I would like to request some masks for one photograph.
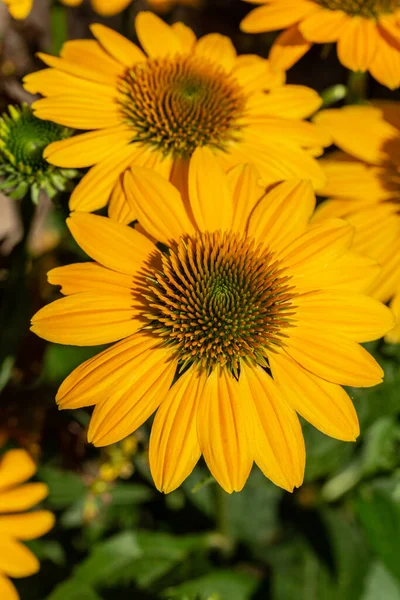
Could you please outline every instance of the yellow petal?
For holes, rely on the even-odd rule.
[[[41,309],[33,316],[31,330],[42,338],[56,343],[80,346],[104,344],[114,342],[134,333],[144,324],[138,318],[138,310],[133,307],[132,291],[120,289],[121,291],[102,292],[92,291],[84,292],[65,297],[55,301]]]
[[[19,594],[10,580],[6,577],[0,574],[0,597],[4,600],[20,600]]]
[[[249,217],[257,203],[264,194],[265,190],[261,183],[261,179],[257,170],[253,165],[244,165],[240,164],[229,171],[227,175],[229,185],[233,199],[234,208],[233,209],[233,222],[230,230],[241,232],[245,231]]]
[[[280,34],[276,39],[270,51],[269,58],[274,68],[279,69],[287,70],[300,60],[313,44],[304,38],[297,26],[293,26]]]
[[[128,128],[123,125],[116,126],[118,127],[103,129],[78,135],[64,140],[51,143],[45,149],[42,156],[49,162],[54,165],[66,168],[81,168],[91,166],[108,158],[126,147],[129,143],[132,137],[132,133]]]
[[[65,94],[65,90],[73,89],[75,93],[80,93],[84,94],[87,92],[111,99],[116,99],[116,89],[114,84],[109,85],[95,81],[55,68],[47,68],[30,74],[25,77],[23,81],[25,89],[32,94],[41,94],[44,96],[59,96]]]
[[[315,195],[310,181],[290,180],[276,186],[273,190],[267,193],[257,205],[253,211],[249,221],[248,232],[256,241],[273,250],[279,251],[305,232],[308,223],[315,207]]]
[[[176,240],[186,233],[193,233],[194,229],[187,214],[179,192],[172,184],[159,174],[149,169],[134,166],[125,172],[124,179],[124,190],[132,212],[136,214],[139,221],[146,231],[156,239],[168,245],[172,238]]]
[[[176,361],[171,360],[171,350],[150,348],[130,361],[131,369],[131,375],[128,388],[123,388],[107,397],[99,398],[92,416],[88,432],[88,441],[97,446],[104,446],[115,443],[128,436],[138,428],[153,414],[165,397],[172,383],[176,370]]]
[[[206,35],[200,38],[195,46],[194,53],[210,62],[218,64],[228,71],[232,70],[235,64],[236,56],[236,51],[230,38],[219,34],[215,33]]]
[[[13,513],[30,509],[32,507],[42,501],[48,494],[48,487],[43,482],[23,484],[18,487],[0,492],[0,512],[5,513]]]
[[[147,357],[149,353],[157,348],[157,340],[150,336],[137,333],[110,347],[94,357],[86,361],[74,370],[62,383],[56,397],[60,409],[70,409],[93,405],[101,399],[110,397],[117,390],[125,391],[136,377],[140,377],[143,365],[143,357]],[[132,369],[132,364],[136,365],[136,369]]]
[[[232,73],[235,78],[241,86],[245,89],[247,94],[251,94],[248,99],[248,103],[252,98],[252,94],[277,88],[277,86],[282,86],[285,82],[285,75],[283,71],[272,69],[269,61],[256,55],[242,55],[236,57]]]
[[[112,2],[109,0],[91,0],[93,8],[97,13],[103,16],[112,16],[117,14],[127,8],[131,2],[131,0],[112,0]]]
[[[369,66],[370,73],[377,81],[393,90],[400,86],[400,53],[397,47],[395,47],[386,40],[379,34],[377,41],[377,50]]]
[[[38,57],[47,65],[61,71],[90,82],[94,82],[111,86],[115,91],[118,77],[115,73],[110,73],[106,70],[103,70],[97,66],[102,64],[98,59],[96,66],[88,66],[79,62],[75,62],[54,56],[42,53],[38,53]]]
[[[135,25],[137,35],[142,46],[149,56],[153,57],[171,55],[182,52],[182,46],[179,36],[163,20],[152,13],[147,11],[142,11],[137,14]]]
[[[22,544],[15,540],[7,536],[0,538],[0,573],[16,578],[30,576],[39,571],[40,564],[35,555]]]
[[[273,378],[277,383],[288,402],[300,415],[325,434],[344,441],[355,441],[359,434],[359,427],[357,415],[352,402],[347,393],[339,386],[326,381],[305,370],[297,363],[284,354],[274,354],[269,360]]]
[[[283,85],[273,89],[267,93],[258,94],[254,94],[248,99],[247,106],[248,110],[253,114],[268,114],[277,117],[292,119],[300,119],[308,117],[317,111],[322,104],[322,100],[319,94],[314,90],[305,86],[295,85]]]
[[[265,6],[258,7],[250,12],[242,21],[240,25],[242,31],[249,33],[253,33],[283,29],[288,27],[299,21],[308,14],[318,10],[318,6],[313,3],[306,0],[295,0],[283,3],[274,2]]]
[[[15,514],[4,516],[0,516],[0,537],[6,536],[23,540],[32,540],[46,534],[54,526],[55,520],[54,515],[48,511],[35,511],[30,513],[20,514]]]
[[[254,406],[257,417],[254,437],[255,461],[264,474],[277,485],[289,491],[302,484],[305,464],[305,450],[303,437],[299,421],[294,411],[289,405],[269,375],[259,366],[252,367],[242,362],[240,378],[248,389],[247,398]]]
[[[366,292],[377,277],[382,269],[376,261],[365,256],[351,252],[347,252],[322,270],[317,270],[312,274],[307,274],[306,282],[303,278],[300,285],[305,292],[319,289],[342,289],[346,291]],[[294,279],[298,281],[301,275]]]
[[[297,306],[296,313],[296,319],[308,328],[323,329],[326,333],[330,332],[334,335],[337,331],[342,336],[357,342],[365,342],[374,340],[381,337],[394,327],[394,317],[390,310],[380,302],[365,295],[342,291],[317,291],[312,293],[297,296],[294,302]]]
[[[149,451],[150,468],[156,487],[161,491],[168,493],[179,487],[193,469],[201,455],[197,432],[197,415],[198,403],[202,395],[205,379],[192,367],[175,383],[161,403],[152,426]]]
[[[253,461],[252,442],[253,416],[249,400],[245,395],[245,389],[240,381],[236,380],[226,369],[215,369],[207,379],[199,402],[197,427],[200,446],[208,467],[217,481],[226,492],[241,491],[249,475]]]
[[[176,36],[178,37],[181,43],[183,53],[184,52],[188,52],[188,53],[192,52],[194,46],[196,42],[196,36],[192,29],[187,26],[181,22],[176,22],[171,25],[171,28]]]
[[[198,227],[202,231],[229,230],[232,224],[233,218],[233,199],[230,191],[226,174],[224,173],[212,151],[204,147],[196,150],[191,158],[189,170],[189,195],[192,211]]]
[[[323,9],[308,16],[299,24],[299,28],[304,38],[314,43],[328,43],[337,41],[339,37],[348,25],[350,18],[347,14],[340,10]]]
[[[342,219],[329,219],[321,224],[310,226],[306,232],[291,243],[282,252],[282,258],[290,270],[290,274],[296,277],[296,283],[301,283],[302,279],[306,279],[308,275],[318,271],[322,271],[328,265],[344,254],[351,244],[354,234],[354,229]]]
[[[127,200],[125,192],[122,185],[123,179],[123,174],[118,179],[112,191],[108,207],[108,215],[110,218],[123,224],[127,224],[131,223],[135,220],[137,220],[137,215],[132,210]]]
[[[332,335],[332,333],[313,329],[308,330],[304,327],[295,327],[287,330],[290,338],[285,346],[286,353],[304,368],[319,377],[335,384],[359,387],[371,387],[381,382],[384,374],[382,369],[372,356],[360,345],[343,337],[339,334]]]
[[[348,157],[348,160],[321,160],[324,171],[327,176],[327,181],[323,190],[321,190],[321,195],[332,196],[348,199],[351,198],[359,198],[364,203],[372,200],[390,198],[396,192],[397,184],[393,180],[393,171],[389,168],[376,168],[354,160]],[[346,199],[347,208],[347,212],[351,212],[351,206]],[[333,216],[341,216],[346,213],[330,215]],[[320,213],[321,209],[317,211]]]
[[[400,294],[398,290],[394,297],[390,303],[390,307],[395,317],[396,325],[385,337],[385,341],[389,343],[400,343]]]
[[[48,280],[51,285],[60,285],[62,293],[66,295],[89,291],[105,292],[106,293],[114,292],[117,294],[126,290],[131,290],[133,281],[131,275],[119,273],[106,268],[96,263],[89,262],[87,263],[78,263],[55,268],[48,272]]]
[[[111,57],[96,40],[81,39],[79,40],[70,40],[63,44],[60,54],[61,58],[76,64],[84,66],[91,70],[100,70],[108,74],[112,77],[117,78],[124,73],[124,69],[122,65]]]
[[[114,30],[101,24],[96,23],[91,25],[90,28],[93,34],[111,56],[127,67],[132,67],[135,63],[146,61],[146,56],[138,47],[129,40]],[[123,0],[124,3],[129,4],[130,0]]]
[[[34,102],[32,106],[34,114],[39,118],[46,120],[51,120],[65,126],[83,130],[112,128],[122,124],[122,120],[119,108],[116,103],[110,98],[104,97],[100,103],[98,96],[86,92],[85,96],[67,92],[61,96],[57,96],[41,99]]]
[[[378,34],[375,20],[371,19],[357,17],[353,17],[347,24],[338,41],[337,47],[337,51],[340,62],[349,69],[356,71],[366,71],[375,55],[377,47],[377,42]]]
[[[25,19],[29,14],[31,12],[33,0],[17,0],[17,2],[14,0],[8,0],[5,2],[8,6],[9,12],[14,19],[21,20]]]
[[[28,453],[22,449],[13,449],[5,453],[0,460],[0,491],[25,481],[31,477],[36,471],[36,465]]]
[[[155,246],[144,236],[133,229],[105,217],[84,213],[74,212],[67,220],[68,227],[77,243],[91,258],[108,268],[128,275],[137,273],[137,271],[155,250]]]

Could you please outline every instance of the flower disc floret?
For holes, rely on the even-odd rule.
[[[206,145],[223,150],[231,142],[239,139],[241,127],[239,121],[245,107],[246,97],[233,76],[219,66],[198,57],[186,55],[178,55],[174,57],[155,58],[136,64],[121,77],[120,88],[122,95],[120,102],[121,109],[126,121],[135,131],[134,141],[150,144],[168,156],[189,158],[197,147]]]
[[[266,364],[265,355],[267,350],[283,343],[284,331],[290,324],[290,317],[293,313],[292,300],[293,295],[287,277],[271,253],[256,246],[254,239],[229,232],[205,232],[180,240],[162,259],[162,268],[155,276],[148,297],[150,308],[151,328],[159,335],[165,338],[165,344],[176,349],[179,360],[186,364],[197,364],[209,370],[218,365],[225,366],[237,373],[241,358],[251,359],[260,364]]]
[[[382,15],[391,13],[400,8],[400,0],[315,0],[317,4],[319,4],[323,7],[332,10],[340,10],[351,16],[359,16],[367,18],[377,18]]]

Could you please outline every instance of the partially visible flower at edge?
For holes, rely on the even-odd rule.
[[[91,0],[92,7],[97,13],[103,16],[111,16],[117,14],[125,9],[133,0]],[[6,4],[12,17],[18,20],[24,19],[28,16],[32,9],[34,0],[0,0]],[[65,5],[74,7],[75,6],[79,6],[83,0],[59,0]]]
[[[131,164],[153,168],[172,181],[185,194],[187,186],[187,171],[193,151],[198,147],[210,147],[216,159],[226,170],[242,162],[252,162],[258,169],[265,185],[296,177],[310,179],[316,189],[325,185],[324,177],[316,159],[332,141],[317,125],[302,120],[315,112],[321,104],[321,97],[313,90],[304,86],[284,85],[284,73],[271,71],[268,61],[254,55],[238,56],[229,38],[218,34],[210,34],[196,40],[194,32],[180,22],[170,26],[151,12],[140,12],[136,19],[136,31],[147,56],[134,44],[116,32],[100,24],[91,26],[97,40],[74,40],[64,44],[60,58],[41,54],[41,58],[50,68],[28,75],[24,81],[27,91],[47,96],[32,105],[37,117],[80,129],[93,130],[50,145],[45,152],[46,159],[54,165],[71,168],[92,167],[75,189],[70,200],[70,210],[94,211],[103,207],[109,202],[109,217],[127,223],[137,218],[129,208],[123,192],[121,175]]]
[[[54,517],[51,512],[42,510],[25,512],[44,499],[48,494],[48,487],[41,482],[23,483],[36,473],[36,465],[25,450],[17,449],[6,452],[0,459],[0,600],[19,600],[19,595],[9,578],[18,578],[25,577],[35,574],[40,568],[39,561],[31,551],[23,545],[21,541],[35,539],[47,533],[54,526]]]
[[[284,30],[275,41],[271,49],[269,57],[273,66],[287,70],[297,62],[310,48],[315,43],[328,43],[337,42],[337,51],[340,62],[346,67],[354,71],[369,71],[376,80],[393,90],[400,86],[400,0],[258,0],[254,3],[263,4],[250,12],[242,21],[241,28],[244,32],[253,33],[268,31]],[[253,3],[255,0],[244,0]]]
[[[133,167],[124,174],[126,196],[145,231],[169,250],[164,252],[137,230],[103,217],[74,211],[67,223],[76,241],[94,261],[57,268],[49,273],[49,283],[60,285],[64,297],[42,308],[32,319],[32,331],[51,342],[76,345],[115,344],[76,369],[61,385],[56,399],[61,410],[95,405],[87,438],[99,447],[113,443],[136,431],[158,408],[150,438],[150,466],[157,488],[165,492],[173,491],[189,475],[202,453],[215,480],[229,493],[243,488],[254,461],[274,483],[290,491],[302,483],[305,459],[304,442],[296,411],[327,435],[353,442],[360,432],[353,403],[341,385],[369,387],[380,383],[384,371],[359,343],[379,338],[394,326],[393,315],[387,307],[362,293],[379,269],[374,261],[349,251],[353,236],[353,227],[337,218],[320,225],[307,225],[316,204],[311,182],[292,180],[279,184],[263,196],[254,167],[238,165],[226,175],[207,148],[195,150],[189,169],[189,196],[187,200],[163,176],[143,167]]]
[[[77,175],[77,171],[72,169],[62,169],[49,164],[43,157],[43,151],[49,143],[65,139],[72,135],[72,130],[48,121],[44,121],[34,116],[30,107],[25,104],[20,107],[14,106],[9,106],[9,114],[3,113],[0,117],[0,190],[14,199],[20,199],[29,193],[34,204],[38,202],[40,191],[45,191],[51,199],[58,193],[67,189],[69,180]]]
[[[327,218],[338,217],[347,219],[355,228],[354,249],[377,260],[382,266],[381,274],[367,291],[374,297],[384,302],[391,301],[390,305],[396,317],[397,325],[385,338],[389,342],[400,343],[400,131],[400,102],[380,101],[373,106],[354,106],[320,111],[315,120],[330,132],[336,145],[342,150],[320,161],[327,175],[327,186],[319,193],[332,198],[320,205],[315,214],[315,221],[319,222]]]

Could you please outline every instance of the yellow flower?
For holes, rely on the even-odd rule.
[[[150,466],[157,488],[168,493],[181,484],[203,454],[210,471],[228,493],[242,488],[254,461],[273,482],[289,491],[302,483],[305,453],[297,411],[322,431],[341,440],[355,440],[359,432],[357,417],[350,398],[340,385],[372,386],[380,382],[384,372],[359,342],[378,338],[393,327],[393,316],[387,307],[362,294],[362,288],[376,276],[376,263],[349,251],[354,228],[337,218],[320,225],[307,226],[316,202],[310,182],[295,180],[280,183],[265,196],[257,183],[257,175],[252,167],[238,165],[226,176],[208,148],[195,150],[189,169],[189,195],[184,198],[163,176],[139,166],[126,171],[124,181],[127,197],[144,230],[163,245],[165,252],[138,231],[104,217],[74,211],[67,223],[77,243],[95,262],[59,267],[49,273],[49,282],[60,285],[65,297],[41,309],[33,318],[31,330],[47,340],[65,344],[93,345],[120,341],[76,369],[63,383],[56,398],[61,409],[95,405],[88,433],[89,440],[98,446],[110,445],[135,431],[158,408],[150,439]]]
[[[249,13],[241,23],[242,30],[251,33],[284,29],[272,46],[270,60],[275,67],[287,69],[297,62],[309,49],[313,43],[328,43],[337,42],[337,51],[339,59],[344,66],[354,71],[368,71],[382,84],[392,89],[397,88],[400,84],[400,0],[256,0],[257,4],[263,4]],[[251,3],[255,0],[245,0]]]
[[[141,12],[136,19],[136,31],[148,57],[135,45],[112,30],[100,25],[93,25],[92,30],[97,40],[70,41],[65,44],[60,57],[41,55],[50,68],[26,77],[26,90],[35,93],[41,93],[47,97],[33,104],[36,116],[81,129],[94,130],[77,136],[64,143],[49,145],[45,151],[46,160],[55,165],[86,167],[95,165],[77,186],[70,200],[70,210],[93,211],[106,205],[111,195],[109,216],[128,223],[135,217],[127,207],[122,190],[120,176],[129,165],[145,166],[157,170],[184,191],[187,184],[187,170],[190,157],[197,146],[209,146],[217,159],[226,169],[243,162],[252,162],[260,171],[266,184],[297,177],[311,179],[315,187],[321,187],[325,182],[321,168],[313,155],[322,153],[322,147],[330,143],[330,138],[315,125],[300,120],[312,113],[320,106],[321,100],[317,93],[309,88],[282,84],[282,73],[274,74],[270,70],[268,61],[253,55],[237,56],[230,39],[218,34],[207,35],[196,41],[193,31],[180,23],[169,26],[151,12]]]
[[[17,578],[31,576],[38,571],[40,567],[38,560],[31,551],[21,544],[20,540],[31,540],[41,536],[48,532],[54,526],[54,516],[47,511],[20,512],[26,511],[46,497],[48,493],[48,487],[42,483],[23,483],[35,473],[36,467],[33,461],[25,450],[20,449],[7,451],[0,460],[0,600],[19,600],[19,595],[8,577]]]
[[[355,249],[377,260],[382,266],[381,273],[368,291],[376,298],[385,302],[391,299],[391,307],[395,314],[398,324],[395,329],[386,336],[387,341],[400,342],[400,216],[398,210],[399,205],[400,165],[400,103],[392,102],[382,102],[372,106],[355,106],[322,111],[316,118],[319,123],[332,133],[335,144],[343,151],[321,161],[329,178],[323,194],[334,198],[320,205],[315,218],[319,221],[333,216],[345,218],[357,228],[354,243]]]
[[[132,0],[91,0],[91,4],[93,8],[99,15],[106,16],[112,16],[118,14],[126,8],[131,4]],[[78,6],[82,3],[83,0],[60,0],[64,5],[73,6],[73,7]]]
[[[18,19],[25,19],[30,12],[32,8],[33,0],[3,0],[8,7],[10,13],[13,18]]]

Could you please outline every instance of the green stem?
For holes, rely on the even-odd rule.
[[[348,75],[347,89],[346,104],[361,104],[365,103],[367,99],[368,85],[368,72],[352,71]]]
[[[55,4],[51,7],[50,18],[51,44],[50,53],[57,56],[68,37],[67,12],[65,7],[59,4]]]

